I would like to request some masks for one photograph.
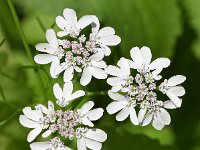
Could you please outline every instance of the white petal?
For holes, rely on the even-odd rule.
[[[36,128],[38,125],[38,123],[34,121],[29,119],[24,115],[20,115],[19,120],[19,121],[24,127],[31,128]]]
[[[102,148],[102,144],[99,142],[89,139],[85,139],[86,146],[90,149],[93,150],[100,150]]]
[[[125,101],[121,101],[117,102],[111,102],[106,108],[106,109],[109,114],[113,114],[119,111],[127,106],[127,102]]]
[[[124,121],[130,114],[130,107],[126,107],[122,109],[116,116],[116,120],[119,121]]]
[[[99,30],[100,24],[98,18],[96,16],[92,15],[92,25],[91,23],[92,28],[92,32],[93,34],[97,34]]]
[[[165,107],[163,108],[172,109],[176,109],[178,107],[170,100],[166,101],[165,101],[163,105]],[[180,99],[180,100],[182,104],[182,99]]]
[[[90,139],[100,142],[104,142],[107,138],[107,135],[103,130],[97,129],[89,129],[86,134],[86,136],[89,140]]]
[[[92,23],[92,17],[89,15],[84,15],[86,16],[81,17],[78,22],[77,25],[79,29],[83,29],[87,26]]]
[[[51,54],[53,54],[56,49],[54,48],[56,47],[52,47],[50,44],[46,43],[40,43],[35,46],[37,50],[41,52],[45,52]]]
[[[88,102],[84,104],[81,108],[81,112],[82,114],[86,114],[89,110],[91,110],[94,105],[94,102],[90,101],[88,101]]]
[[[160,108],[160,115],[165,125],[169,125],[171,121],[171,118],[169,114],[164,108]]]
[[[82,75],[80,80],[80,84],[84,86],[88,85],[90,82],[92,78],[92,76],[88,68],[89,67],[85,67],[83,70]]]
[[[162,130],[163,129],[165,124],[164,123],[160,115],[158,114],[157,113],[154,117],[152,124],[154,128],[158,130]]]
[[[68,82],[71,81],[74,75],[74,68],[72,66],[68,68],[67,67],[64,73],[64,82]]]
[[[111,65],[109,65],[105,70],[107,74],[114,76],[123,78],[127,77],[126,73],[124,72],[119,68],[115,66]]]
[[[74,68],[75,71],[81,73],[82,71],[82,69],[80,67],[76,66]]]
[[[46,37],[49,44],[56,48],[58,48],[59,45],[58,42],[56,35],[53,29],[48,29],[46,32]]]
[[[149,69],[152,70],[160,68],[167,68],[170,64],[170,60],[167,58],[158,58],[152,62],[149,66]]]
[[[107,75],[105,71],[100,68],[94,67],[88,67],[89,70],[92,75],[93,76],[98,79],[106,79],[107,77]]]
[[[107,66],[105,61],[92,61],[92,66],[94,66],[100,68],[106,68]]]
[[[63,17],[59,16],[57,16],[56,19],[56,23],[60,29],[61,28],[63,31],[65,28],[69,28],[69,26],[68,26],[66,21]]]
[[[91,60],[94,61],[99,61],[103,59],[104,55],[105,54],[101,51],[99,51],[91,56],[90,57]]]
[[[73,84],[70,80],[70,82],[65,83],[63,89],[63,94],[65,95],[62,95],[66,98],[64,99],[68,99],[66,100],[70,99],[73,89]]]
[[[65,31],[59,31],[57,34],[57,36],[61,37],[65,36],[69,34],[69,32]]]
[[[79,90],[75,92],[71,95],[70,100],[72,100],[76,99],[85,95],[85,92],[81,90]]]
[[[172,87],[168,90],[171,94],[172,93],[177,96],[183,96],[185,93],[185,89],[183,87],[179,86],[174,86],[176,87]]]
[[[101,29],[100,28],[98,35],[99,36],[101,37],[104,36],[114,35],[115,34],[115,30],[111,27],[105,27]]]
[[[121,58],[118,62],[117,64],[126,75],[129,76],[130,74],[130,67],[128,62],[127,59],[123,58]]]
[[[136,68],[137,66],[137,69],[142,67],[143,61],[144,61],[143,58],[141,51],[138,47],[135,47],[131,49],[130,54],[133,61],[135,65]]]
[[[50,148],[51,148],[52,145],[51,142],[35,142],[31,144],[30,145],[31,150],[46,150]]]
[[[174,86],[178,85],[182,83],[186,80],[186,77],[182,75],[177,75],[175,76],[174,76],[168,79],[167,85],[170,86]]]
[[[88,118],[92,121],[93,121],[97,120],[103,116],[103,114],[104,110],[101,108],[97,108],[92,110],[91,110],[86,114]]]
[[[133,107],[131,108],[130,109],[130,117],[131,121],[134,125],[138,125],[139,123],[136,112],[134,107]]]
[[[54,97],[55,95],[56,99],[61,100],[63,96],[63,92],[58,83],[55,83],[53,87]]]
[[[47,54],[39,54],[34,57],[34,61],[39,64],[46,64],[50,63],[56,59],[57,57],[55,55]]]
[[[109,90],[108,93],[109,97],[114,100],[119,101],[126,101],[126,98],[122,95],[118,93],[113,93],[113,92]]]
[[[153,113],[152,112],[148,112],[145,116],[141,123],[142,126],[144,126],[148,125],[151,121],[153,117]]]
[[[77,142],[77,146],[78,150],[87,150],[86,147],[84,139],[80,138],[82,139],[78,139]]]
[[[41,133],[42,129],[41,127],[38,127],[29,132],[28,136],[27,137],[27,141],[30,142],[31,142]]]
[[[112,93],[113,92],[117,92],[122,89],[122,86],[120,84],[119,86],[115,86],[111,88]]]
[[[45,105],[39,104],[36,106],[40,111],[41,109],[42,113],[47,114],[49,113],[49,109],[48,111],[47,107],[43,106]]]
[[[57,71],[56,73],[56,69],[60,64],[60,60],[56,57],[52,62],[50,68],[50,73],[52,78],[57,78],[58,76]]]
[[[76,13],[73,9],[65,8],[63,12],[64,17],[67,23],[70,27],[72,27],[76,26],[77,22],[77,18]]]
[[[52,131],[49,130],[45,131],[42,135],[43,138],[47,138],[51,133],[51,132]]]
[[[126,82],[126,81],[118,77],[111,77],[107,79],[107,83],[112,86],[116,86],[121,85]]]
[[[115,35],[109,35],[111,36],[107,36],[101,37],[100,42],[104,45],[113,46],[117,45],[121,42],[121,38],[119,36]]]
[[[166,94],[170,99],[177,107],[181,107],[181,106],[182,100],[181,102],[180,98],[178,98],[175,94],[168,92]]]
[[[111,54],[111,50],[108,46],[101,44],[103,45],[100,45],[102,49],[105,56],[109,56]]]
[[[152,54],[150,50],[150,48],[149,48],[145,46],[141,48],[141,52],[143,57],[143,62],[146,68],[148,67],[150,63],[152,58]]]
[[[91,127],[95,126],[94,125],[88,118],[89,117],[85,116],[81,118],[81,123],[84,125]]]
[[[146,113],[146,109],[145,108],[141,108],[138,114],[138,119],[140,123],[143,121]]]
[[[30,107],[26,107],[22,110],[26,117],[27,117],[32,120],[37,121],[41,118],[39,117],[43,117],[39,115],[41,114],[36,110],[32,110]]]
[[[162,77],[162,76],[158,74],[162,71],[162,68],[158,68],[156,69],[152,72],[152,74],[154,79],[156,80],[160,80]]]

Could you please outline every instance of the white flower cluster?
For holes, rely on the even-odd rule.
[[[80,109],[74,110],[64,110],[60,109],[56,110],[54,109],[54,105],[50,100],[48,103],[48,108],[41,104],[36,105],[34,111],[29,107],[25,107],[23,110],[23,115],[20,115],[19,122],[25,127],[33,129],[27,136],[27,142],[31,142],[43,131],[42,137],[45,138],[49,137],[52,133],[57,133],[57,136],[49,141],[45,142],[36,142],[31,144],[30,146],[32,150],[68,150],[71,148],[66,147],[60,138],[64,138],[70,140],[77,139],[77,146],[78,150],[86,150],[87,146],[90,149],[100,150],[102,146],[102,142],[104,142],[107,138],[107,134],[103,131],[99,129],[93,128],[89,128],[95,125],[91,122],[97,120],[101,118],[103,114],[103,108],[98,108],[92,109],[94,105],[94,102],[90,101],[84,104]],[[83,95],[76,96],[82,91],[78,91],[73,94],[69,93],[64,93],[64,97],[68,98],[73,96],[77,98]],[[58,94],[57,92],[58,88],[54,88],[54,93]],[[55,87],[59,86],[56,83],[54,86]],[[65,89],[66,87],[68,85],[65,85]]]
[[[56,23],[61,30],[56,35],[55,31],[52,29],[48,29],[46,33],[46,38],[49,43],[40,43],[35,46],[37,50],[44,54],[39,54],[34,57],[35,62],[39,64],[47,64],[51,62],[50,73],[53,78],[57,78],[60,73],[64,72],[63,78],[65,83],[72,80],[75,71],[83,74],[82,75],[80,81],[81,85],[85,86],[91,82],[92,76],[98,79],[106,79],[107,75],[104,70],[107,66],[103,58],[110,55],[112,50],[107,46],[113,46],[119,44],[121,40],[119,36],[115,35],[115,30],[110,27],[106,27],[99,29],[100,25],[97,17],[93,15],[88,15],[81,17],[77,22],[77,17],[75,11],[72,9],[65,8],[63,13],[64,19],[61,15],[56,17]],[[80,33],[87,25],[91,25],[92,31],[89,36]],[[59,40],[57,36],[61,38]]]
[[[57,78],[60,73],[64,72],[63,78],[64,82],[63,89],[56,82],[53,87],[53,92],[56,98],[56,104],[60,107],[56,110],[52,101],[48,101],[48,108],[41,104],[36,105],[34,110],[27,106],[23,110],[23,115],[20,115],[19,121],[25,127],[32,129],[27,137],[27,142],[33,142],[42,132],[42,137],[50,140],[43,142],[35,142],[30,144],[31,150],[72,150],[65,145],[65,140],[73,140],[77,141],[77,150],[85,150],[88,148],[94,150],[100,150],[103,142],[107,139],[107,134],[100,129],[92,128],[94,126],[93,122],[101,118],[103,114],[104,110],[101,108],[92,109],[95,103],[91,101],[85,103],[80,109],[69,109],[69,105],[72,101],[81,97],[85,96],[85,91],[81,90],[73,92],[73,85],[72,80],[74,76],[75,72],[81,73],[80,84],[84,86],[88,85],[93,77],[100,79],[107,79],[108,84],[112,86],[112,89],[108,91],[108,95],[115,101],[106,106],[109,114],[113,114],[119,111],[115,119],[122,122],[129,116],[133,124],[145,126],[151,122],[156,129],[161,130],[165,125],[169,125],[171,120],[169,113],[164,109],[174,109],[180,107],[182,102],[181,96],[185,95],[185,90],[180,84],[184,82],[186,78],[180,74],[164,80],[157,88],[158,82],[162,77],[160,74],[163,68],[167,68],[170,64],[170,60],[166,58],[159,58],[151,62],[152,55],[149,47],[142,47],[140,50],[137,46],[130,51],[132,60],[122,58],[118,61],[117,66],[107,65],[103,58],[111,54],[111,49],[107,46],[114,46],[119,44],[121,40],[119,36],[115,35],[115,30],[110,27],[105,27],[101,29],[98,18],[93,15],[87,15],[82,17],[78,20],[74,10],[66,8],[63,13],[64,17],[60,16],[56,16],[56,23],[61,30],[56,34],[53,29],[48,29],[46,33],[46,38],[49,43],[40,43],[36,45],[36,49],[43,54],[37,54],[34,58],[35,62],[39,64],[47,64],[51,63],[50,72],[52,78]],[[170,100],[162,101],[157,97],[157,90],[168,96]],[[80,32],[89,25],[91,26],[91,33],[87,36]],[[131,69],[138,71],[133,75]],[[113,77],[107,78],[108,74]]]
[[[107,79],[107,83],[113,87],[108,93],[109,95],[114,101],[107,106],[107,110],[109,114],[113,114],[119,111],[119,112],[116,116],[116,121],[124,121],[129,115],[131,122],[135,125],[147,126],[151,121],[153,126],[156,130],[161,130],[165,125],[169,125],[171,121],[170,114],[164,109],[174,109],[180,107],[182,102],[181,96],[185,95],[185,89],[179,85],[185,81],[186,77],[181,75],[177,75],[163,81],[157,89],[158,81],[163,77],[159,74],[162,70],[170,65],[170,60],[167,58],[159,58],[151,62],[152,56],[150,49],[147,47],[142,47],[140,50],[137,46],[131,49],[130,53],[132,60],[121,58],[118,62],[116,67],[111,65],[106,68],[107,73],[112,76]],[[170,100],[163,101],[158,98],[157,91],[159,91],[167,95]],[[131,75],[131,69],[135,69],[136,71],[135,75]],[[138,110],[138,113],[135,111]]]

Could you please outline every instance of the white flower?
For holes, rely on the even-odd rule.
[[[113,99],[114,101],[115,102],[111,102],[106,108],[106,109],[109,114],[113,114],[119,111],[120,111],[116,116],[116,120],[119,121],[124,121],[130,114],[130,118],[131,122],[135,125],[138,125],[139,123],[135,109],[136,103],[136,101],[135,100],[130,98],[131,97],[126,97],[122,95],[117,93],[114,93],[111,91],[108,92],[109,97]]]
[[[181,86],[179,85],[182,83],[186,80],[186,77],[182,75],[178,75],[174,76],[168,79],[169,80],[165,79],[164,81],[159,87],[159,89],[162,93],[167,95],[176,106],[179,107],[181,106],[181,99],[179,97],[184,95],[185,93],[185,89]]]
[[[106,73],[109,73],[107,74],[111,75],[115,77],[111,77],[107,79],[107,83],[112,86],[112,91],[114,92],[118,92],[120,90],[125,91],[128,89],[124,87],[126,86],[124,85],[132,83],[134,78],[131,76],[130,75],[130,67],[127,60],[128,59],[122,58],[118,61],[117,65],[119,66],[119,67],[111,65],[110,65],[105,69]]]
[[[78,150],[86,150],[88,148],[92,150],[100,150],[102,147],[102,142],[104,142],[107,138],[107,134],[103,131],[99,129],[90,129],[84,128],[79,128],[77,131],[78,136],[79,134],[79,138],[77,140],[77,144]]]
[[[35,142],[31,144],[30,145],[31,150],[73,150],[67,147],[63,145],[65,144],[57,137],[54,138],[49,141],[43,142]]]
[[[167,68],[170,64],[170,60],[167,58],[158,58],[152,62],[151,63],[152,55],[150,49],[147,47],[145,46],[140,49],[137,47],[132,48],[130,52],[131,57],[133,61],[129,61],[131,68],[137,69],[138,72],[142,73],[146,73],[150,71],[152,71],[153,78],[156,80],[160,80],[161,78],[162,77],[158,74],[162,71],[163,68]]]
[[[91,122],[94,121],[95,121],[102,117],[103,115],[104,110],[102,108],[98,108],[92,109],[93,106],[94,108],[94,102],[90,101],[86,103],[81,107],[81,108],[77,110],[81,117],[80,119],[81,123],[88,126],[92,127],[95,125]]]
[[[25,107],[23,110],[24,115],[20,115],[19,122],[20,120],[20,122],[24,127],[31,128],[34,130],[30,131],[27,137],[27,141],[30,142],[31,142],[41,133],[43,129],[47,129],[49,125],[49,120],[48,120],[43,116],[42,111],[42,110],[38,108],[40,107],[36,107],[36,110],[33,110],[29,107]]]
[[[96,53],[89,57],[89,61],[87,62],[85,62],[85,67],[83,69],[82,75],[80,81],[81,85],[85,86],[89,84],[92,78],[92,76],[98,79],[105,79],[107,78],[107,74],[104,69],[105,68],[107,67],[106,63],[102,60],[104,56],[102,52],[100,51]]]
[[[113,46],[117,45],[121,42],[121,38],[119,36],[115,35],[115,30],[111,27],[105,27],[101,29],[99,29],[100,27],[99,21],[97,17],[96,16],[92,16],[93,21],[92,25],[93,29],[92,27],[92,32],[90,36],[90,39],[93,41],[101,47],[105,55],[105,56],[109,56],[111,53],[111,51],[109,47],[107,46]]]
[[[60,87],[58,83],[55,83],[53,87],[53,91],[55,96],[57,99],[56,103],[60,106],[63,107],[65,107],[67,104],[68,106],[68,103],[75,99],[76,99],[85,95],[85,92],[81,90],[75,91],[77,92],[72,93],[73,91],[73,85],[71,81],[70,81],[66,83],[65,82],[63,89],[63,91]]]
[[[57,26],[63,30],[63,31],[58,32],[58,36],[61,37],[68,35],[70,35],[72,37],[77,37],[82,29],[86,27],[87,26],[92,23],[92,17],[89,15],[88,15],[81,17],[77,22],[77,18],[76,13],[73,9],[65,8],[63,12],[63,14],[64,18],[60,16],[57,16],[56,19],[56,24],[59,25]]]
[[[51,63],[50,72],[51,76],[54,78],[58,77],[57,76],[55,72],[55,68],[59,66],[60,62],[60,60],[64,55],[64,51],[59,45],[57,38],[53,29],[48,29],[46,32],[46,38],[48,42],[49,43],[40,43],[36,45],[36,49],[41,52],[48,53],[46,54],[39,54],[34,57],[35,62],[39,64],[47,64]]]
[[[167,101],[164,103],[161,101],[156,101],[154,105],[148,104],[150,105],[142,106],[144,107],[140,109],[138,116],[139,121],[142,126],[146,126],[147,125],[152,121],[152,124],[155,129],[159,130],[164,129],[162,128],[166,125],[169,125],[171,121],[171,118],[169,114],[164,108],[168,105],[169,106],[165,108],[171,108],[169,109],[177,108],[175,107]],[[146,107],[150,107],[149,111],[146,113],[147,110]]]
[[[107,74],[104,69],[105,68],[107,67],[106,62],[102,60],[104,56],[104,54],[100,51],[99,51],[89,57],[88,59],[82,60],[82,69],[78,66],[72,62],[66,62],[62,63],[58,68],[57,66],[56,73],[58,74],[64,71],[64,77],[63,75],[64,81],[64,82],[68,82],[71,81],[74,75],[74,70],[77,72],[82,73],[82,75],[80,81],[81,85],[85,86],[89,84],[92,78],[92,76],[98,79],[105,79],[107,78]]]

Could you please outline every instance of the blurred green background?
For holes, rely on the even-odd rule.
[[[112,53],[110,57],[106,59],[108,64],[116,64],[117,60],[122,56],[130,58],[129,53],[130,49],[135,46],[141,47],[145,45],[151,48],[154,58],[161,57],[169,57],[172,61],[171,66],[163,71],[163,77],[167,78],[175,74],[182,74],[188,77],[184,85],[187,94],[183,97],[183,106],[179,109],[173,110],[169,110],[172,120],[171,125],[166,127],[161,131],[157,131],[150,125],[146,127],[140,127],[132,125],[129,119],[124,122],[115,122],[115,115],[110,116],[105,112],[103,118],[95,124],[96,126],[108,132],[108,139],[103,145],[103,150],[200,150],[200,98],[199,100],[200,85],[200,0],[0,0],[0,150],[23,150],[30,149],[26,137],[30,130],[23,127],[19,124],[18,119],[20,113],[23,107],[29,106],[33,106],[38,103],[45,103],[50,99],[55,102],[52,92],[52,85],[56,82],[62,83],[62,79],[52,80],[49,76],[49,65],[44,66],[34,65],[32,59],[36,52],[34,45],[40,42],[45,42],[45,30],[49,28],[55,28],[55,16],[62,15],[63,9],[67,7],[75,9],[79,17],[88,14],[93,14],[99,17],[102,26],[111,26],[115,28],[116,32],[122,39],[121,45],[112,48]],[[105,81],[99,81],[93,79],[91,84],[83,90],[90,91],[105,91],[110,88]],[[100,95],[98,96],[91,96],[86,99],[95,101],[97,106],[105,108],[111,101],[107,95]],[[75,88],[82,88],[77,83]],[[32,53],[27,53],[29,49]]]

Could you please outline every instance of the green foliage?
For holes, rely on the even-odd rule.
[[[34,63],[33,57],[36,53],[34,44],[45,41],[45,33],[46,29],[51,28],[58,30],[55,26],[55,17],[62,14],[63,9],[67,7],[75,9],[78,16],[89,14],[93,14],[99,17],[102,26],[111,26],[115,28],[117,33],[122,39],[121,45],[112,49],[112,55],[107,60],[107,64],[114,64],[121,56],[130,57],[129,52],[132,47],[136,46],[140,47],[144,45],[149,46],[152,50],[154,57],[171,57],[173,61],[169,72],[164,72],[163,77],[168,77],[174,74],[185,74],[188,78],[188,82],[185,83],[187,94],[183,98],[183,107],[177,110],[170,111],[172,118],[172,122],[170,126],[161,131],[157,131],[150,126],[146,127],[137,127],[131,124],[129,120],[125,122],[116,122],[114,116],[110,116],[105,112],[103,118],[97,122],[97,126],[108,132],[108,140],[103,145],[103,149],[108,150],[135,150],[152,150],[174,150],[178,149],[183,150],[196,150],[200,149],[199,141],[200,139],[200,120],[199,116],[200,112],[199,89],[200,82],[199,78],[200,74],[200,15],[200,0],[106,0],[42,0],[0,0],[0,150],[16,150],[29,149],[29,143],[25,141],[29,130],[22,127],[18,122],[18,118],[22,108],[26,106],[33,106],[37,103],[46,103],[48,99],[55,100],[52,91],[52,85],[56,82],[62,83],[62,79],[53,79],[49,78],[49,66],[39,66]],[[97,106],[106,107],[111,100],[103,93],[94,96],[91,92],[102,91],[107,91],[110,87],[104,82],[93,79],[92,83],[85,90],[89,91],[89,97],[82,100],[80,104],[89,99],[94,100]],[[75,89],[82,88],[80,85],[76,84]],[[76,100],[73,105],[78,105]]]

